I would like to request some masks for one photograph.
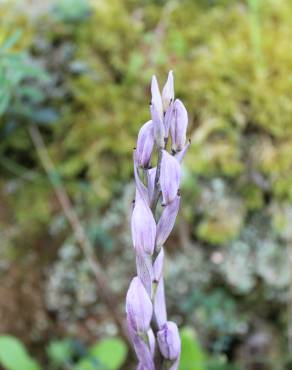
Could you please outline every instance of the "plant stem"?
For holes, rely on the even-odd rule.
[[[161,192],[159,186],[159,182],[161,169],[162,153],[162,149],[158,148],[157,168],[156,171],[154,183],[154,191],[153,200],[151,205],[151,209],[154,217],[155,219],[155,215],[158,201],[160,197]],[[162,370],[163,368],[163,357],[160,352],[158,345],[156,345],[154,357],[155,369],[158,370]],[[159,329],[157,323],[154,312],[153,315],[151,322],[151,326],[155,336],[156,337]],[[152,259],[152,263],[153,265],[159,253],[160,249],[160,247],[158,251],[157,246],[158,245],[155,245],[154,252]],[[155,296],[153,296],[152,301],[154,305],[154,302]]]

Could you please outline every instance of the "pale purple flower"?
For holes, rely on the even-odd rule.
[[[188,122],[188,117],[186,109],[182,102],[178,99],[176,99],[174,103],[175,118],[170,127],[170,132],[172,140],[172,150],[175,152],[182,150],[185,144],[186,138],[186,133]]]
[[[177,326],[174,322],[168,321],[163,326],[160,331],[158,331],[157,335],[157,339],[159,347],[164,357],[165,358],[174,361],[179,358],[181,347],[181,343],[179,334]]]
[[[162,118],[157,110],[156,106],[153,104],[150,105],[150,109],[153,125],[153,129],[155,142],[158,148],[164,148],[165,144],[165,127],[163,122],[163,118]]]
[[[171,70],[161,95],[156,77],[153,76],[151,84],[151,121],[146,122],[139,131],[137,142],[137,146],[134,152],[134,172],[136,187],[135,201],[133,205],[131,224],[133,244],[136,256],[136,264],[137,276],[132,281],[127,294],[126,307],[129,334],[139,362],[136,370],[160,370],[161,368],[169,370],[178,370],[180,354],[180,340],[177,326],[167,320],[163,273],[164,258],[164,245],[174,226],[179,208],[180,200],[179,190],[181,175],[181,163],[190,143],[185,144],[188,119],[185,108],[179,99],[174,101],[174,89],[173,74]],[[169,131],[172,139],[172,155],[164,149],[168,141]],[[156,212],[156,206],[160,203],[162,207],[162,212]],[[151,168],[153,157],[158,158],[153,168]],[[153,151],[157,151],[157,155],[153,156]]]
[[[161,95],[157,79],[155,75],[152,76],[151,87],[151,106],[152,104],[155,108],[161,120],[163,119],[163,107]]]
[[[162,93],[162,100],[164,112],[166,112],[169,106],[174,100],[174,84],[173,73],[171,70],[168,75],[167,81],[163,88]]]
[[[136,152],[137,161],[138,165],[144,167],[144,168],[148,168],[151,158],[151,156],[154,144],[154,138],[153,123],[150,119],[150,121],[146,122],[141,128],[139,132],[137,141]]]
[[[153,309],[152,303],[149,296],[146,291],[142,283],[138,277],[134,277],[132,281],[128,290],[126,300],[126,309],[129,327],[139,334],[140,333],[146,333],[150,328],[150,322],[152,317]]]
[[[160,183],[164,205],[166,205],[174,200],[177,195],[180,185],[181,169],[180,165],[178,161],[175,157],[171,155],[165,150],[163,150],[162,155],[161,167],[160,178]]]
[[[131,223],[133,244],[135,249],[140,253],[144,252],[152,255],[155,245],[156,231],[156,225],[155,220],[151,211],[149,207],[142,198],[137,198],[136,196],[136,201],[132,215],[132,219]]]

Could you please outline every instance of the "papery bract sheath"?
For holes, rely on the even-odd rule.
[[[156,231],[156,225],[155,220],[151,211],[149,207],[142,198],[136,198],[134,209],[132,215],[131,223],[132,235],[133,244],[135,249],[140,253],[144,252],[152,255],[155,245]]]
[[[150,203],[151,204],[154,194],[155,179],[157,167],[156,167],[149,169],[147,172],[147,181],[148,195]]]
[[[150,352],[154,358],[156,344],[156,340],[152,329],[149,329],[147,333],[148,337],[148,340]]]
[[[179,210],[180,202],[180,196],[178,195],[177,194],[173,201],[164,206],[162,213],[157,225],[156,240],[157,247],[158,246],[162,246],[165,242],[169,236],[174,226],[177,215]]]
[[[148,333],[146,333],[142,336],[133,330],[131,326],[130,326],[128,322],[128,329],[133,345],[135,351],[138,359],[139,361],[138,369],[148,370],[155,370],[152,353],[148,343]]]
[[[172,140],[172,150],[176,152],[182,150],[185,144],[186,138],[186,133],[188,122],[188,117],[186,109],[182,102],[178,99],[176,99],[174,103],[175,118],[170,127],[170,132]]]
[[[157,336],[157,338],[160,350],[164,358],[174,361],[175,360],[180,356],[181,346],[181,342],[177,326],[174,322],[168,321],[168,322],[164,324],[162,328],[158,331]]]
[[[179,189],[181,173],[181,168],[179,163],[176,158],[168,153],[167,151],[163,150],[162,156],[160,176],[160,183],[164,205],[166,205],[174,200],[176,196]]]
[[[175,116],[174,103],[171,103],[167,109],[165,113],[164,119],[163,123],[164,122],[165,135],[165,139],[168,138],[169,134],[170,126],[171,128],[174,124]]]
[[[159,117],[162,121],[163,117],[163,108],[161,95],[157,79],[155,75],[152,76],[151,85],[151,105],[153,105],[155,107]]]
[[[153,279],[158,282],[162,276],[163,271],[164,257],[164,249],[161,247],[159,254],[157,256],[153,265]]]
[[[151,297],[152,291],[152,281],[154,277],[152,261],[152,256],[144,252],[140,252],[136,253],[136,262],[137,274],[144,286],[149,296],[150,297]]]
[[[164,125],[163,120],[160,116],[155,105],[151,103],[150,107],[151,117],[152,117],[154,136],[155,142],[158,148],[164,148],[165,144],[165,139],[164,141],[165,135],[165,129]]]
[[[165,323],[167,319],[166,306],[165,299],[164,282],[162,277],[161,277],[158,283],[154,300],[154,314],[155,318],[158,328],[161,328]]]
[[[152,316],[153,310],[152,303],[142,283],[138,277],[134,277],[132,281],[128,290],[126,300],[126,308],[128,324],[130,328],[134,331],[138,333],[147,333],[150,327],[150,323]]]
[[[153,122],[150,120],[143,125],[140,130],[138,136],[136,150],[136,155],[137,161],[139,166],[141,166],[148,169],[150,162],[154,144],[154,137]]]
[[[180,163],[181,163],[189,147],[191,142],[190,143],[190,139],[185,145],[181,151],[176,152],[174,156],[179,162]]]
[[[162,98],[163,108],[165,112],[169,106],[174,100],[174,85],[173,72],[171,71],[169,71],[168,76],[166,83],[163,88],[162,93]]]
[[[133,160],[134,164],[134,174],[136,186],[135,203],[140,199],[142,199],[145,203],[149,205],[149,201],[148,190],[140,178],[138,168],[139,167],[136,156],[136,150],[134,150]]]

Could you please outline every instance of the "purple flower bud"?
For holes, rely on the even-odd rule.
[[[178,359],[180,355],[181,347],[181,343],[179,334],[178,329],[175,323],[168,321],[167,323],[163,325],[162,329],[157,333],[157,338],[160,350],[164,358],[167,359],[174,361]]]
[[[188,142],[181,151],[178,152],[174,155],[177,160],[181,163],[191,143],[190,140]]]
[[[134,210],[133,210],[131,222],[132,236],[133,243],[134,247],[140,254],[145,253],[152,254],[155,246],[156,230],[156,225],[155,220],[151,211],[149,207],[142,198],[137,198],[135,204]]]
[[[177,98],[174,104],[175,115],[175,119],[170,127],[170,131],[172,140],[172,150],[176,151],[180,151],[184,147],[186,139],[186,133],[188,122],[188,117],[186,109],[182,102],[178,99]]]
[[[164,282],[162,277],[161,277],[158,283],[155,294],[154,301],[154,314],[156,322],[159,328],[160,328],[165,324],[167,319],[166,306],[165,299]]]
[[[149,169],[147,172],[147,181],[148,195],[150,203],[151,203],[153,198],[154,192],[155,179],[157,167],[156,167]]]
[[[160,179],[160,183],[163,199],[164,206],[166,205],[174,200],[177,195],[179,188],[180,181],[181,171],[180,165],[176,158],[169,154],[167,151],[163,150],[161,165]]]
[[[156,236],[156,242],[157,246],[160,246],[165,245],[164,244],[171,232],[175,223],[176,218],[179,210],[180,201],[180,197],[178,194],[173,201],[167,204],[164,208],[160,218],[158,222]]]
[[[137,252],[136,257],[136,262],[137,274],[140,279],[142,282],[149,296],[150,297],[151,297],[152,291],[153,271],[152,259],[151,255],[142,252],[142,254]]]
[[[126,309],[129,328],[130,328],[137,333],[147,333],[150,327],[150,322],[152,317],[153,309],[151,301],[142,283],[138,277],[134,277],[132,281],[128,290],[126,300]]]
[[[157,282],[159,281],[162,276],[164,259],[164,251],[162,247],[161,249],[155,260],[154,264],[153,265],[153,279]]]
[[[160,119],[161,121],[163,118],[163,111],[162,100],[160,92],[158,83],[155,75],[152,76],[151,87],[151,94],[152,96],[151,101],[151,105],[153,105],[156,109],[157,112]]]
[[[141,166],[148,169],[154,144],[154,137],[153,124],[151,120],[147,122],[146,122],[141,128],[138,135],[136,151],[136,156],[139,167],[140,166]]]
[[[174,101],[174,85],[173,72],[171,71],[169,71],[168,78],[166,83],[163,88],[162,93],[162,99],[164,111],[167,111],[167,109],[172,102]]]
[[[153,124],[154,136],[155,142],[158,148],[164,148],[165,144],[164,137],[165,139],[165,129],[164,125],[163,120],[160,116],[155,105],[153,104],[150,105],[150,110]]]

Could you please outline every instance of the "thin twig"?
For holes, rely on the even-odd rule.
[[[44,168],[51,183],[65,215],[72,229],[82,251],[92,271],[95,276],[100,296],[117,326],[119,331],[120,336],[124,338],[128,342],[128,337],[124,322],[121,318],[120,314],[117,309],[117,305],[107,281],[106,273],[95,256],[93,247],[85,232],[85,231],[75,211],[60,177],[58,174],[54,164],[50,157],[40,132],[36,125],[31,125],[29,128],[29,133],[39,158]]]

